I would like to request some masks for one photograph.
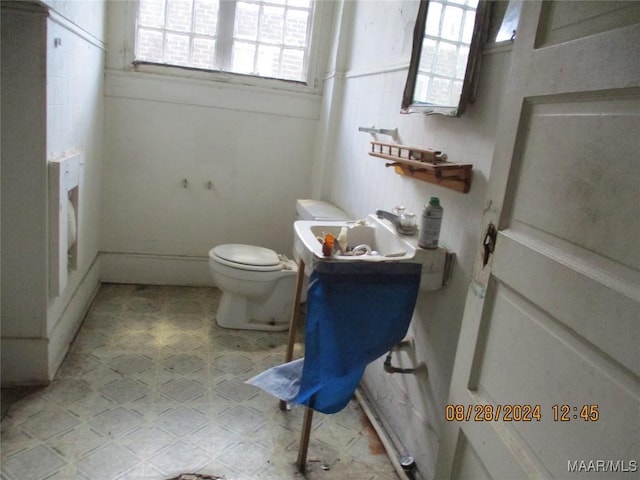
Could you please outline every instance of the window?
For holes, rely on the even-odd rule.
[[[313,11],[313,0],[139,0],[136,28],[135,61],[211,70],[215,70],[303,82],[307,80],[309,49]]]
[[[420,66],[416,81],[414,96],[416,100],[430,104],[457,107],[460,97],[466,72],[467,60],[473,35],[478,0],[430,0],[420,60]]]

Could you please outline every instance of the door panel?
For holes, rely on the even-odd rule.
[[[437,480],[486,474],[491,478],[512,480],[577,478],[571,462],[605,462],[587,475],[593,479],[639,478],[640,422],[640,288],[640,165],[640,7],[618,2],[527,2],[523,4],[495,149],[483,224],[499,227],[495,249],[487,264],[480,244],[472,283],[469,289],[451,385],[447,415],[457,408],[455,418],[445,420],[436,475]]]
[[[500,255],[495,256],[492,274],[516,291],[526,294],[528,299],[566,328],[570,329],[575,335],[598,347],[604,353],[632,372],[640,372],[640,356],[638,352],[638,293],[640,289],[634,276],[634,271],[613,262],[582,251],[573,245],[567,244],[548,236],[530,234],[531,229],[519,224],[518,227],[500,233],[497,241],[500,245]],[[510,262],[513,258],[519,259],[518,263]]]
[[[507,225],[516,220],[622,263],[640,269],[640,249],[636,248],[640,241],[640,217],[637,213],[637,206],[640,202],[640,169],[638,165],[637,135],[640,124],[640,91],[621,90],[607,99],[578,97],[569,102],[562,102],[549,98],[543,100],[551,103],[537,103],[527,107],[522,121],[527,130],[522,137],[522,153],[512,167],[517,173],[514,179],[515,187],[512,218],[504,218]],[[635,231],[636,235],[622,235],[623,231]]]
[[[537,46],[550,45],[580,38],[588,34],[592,35],[635,23],[639,15],[640,4],[626,0],[618,1],[605,0],[607,1],[591,1],[589,5],[582,1],[572,1],[550,2],[543,7],[541,27],[538,35]]]
[[[502,423],[520,437],[528,449],[552,472],[566,471],[567,460],[582,458],[624,458],[633,459],[640,446],[636,441],[619,443],[618,438],[632,439],[637,436],[637,423],[638,409],[636,401],[639,392],[631,377],[618,369],[617,365],[587,342],[519,294],[499,283],[491,291],[495,298],[487,319],[492,323],[484,328],[489,332],[482,354],[476,367],[480,372],[477,382],[473,387],[475,404],[491,405],[489,423]],[[580,417],[583,405],[597,405],[597,421],[586,421]],[[554,405],[570,405],[570,410],[563,415],[560,408],[554,411]],[[536,417],[535,406],[540,404],[540,421]],[[488,418],[481,415],[472,421],[485,422]],[[590,406],[584,413],[591,413]]]

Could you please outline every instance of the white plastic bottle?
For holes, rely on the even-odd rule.
[[[339,234],[338,235],[337,239],[339,247],[340,247],[341,253],[343,255],[347,252],[348,244],[347,229],[346,227],[342,227]]]
[[[443,215],[443,208],[440,206],[439,197],[431,197],[428,205],[425,206],[422,214],[421,225],[418,243],[419,246],[426,249],[436,249],[438,246],[440,231]]]

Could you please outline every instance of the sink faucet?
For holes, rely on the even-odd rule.
[[[376,210],[376,215],[378,218],[385,219],[389,221],[393,224],[396,229],[401,229],[400,216],[383,210]]]
[[[406,235],[410,235],[414,234],[417,230],[415,226],[406,226],[402,225],[401,216],[382,210],[376,210],[376,215],[378,218],[385,219],[392,223],[396,229],[399,234]]]

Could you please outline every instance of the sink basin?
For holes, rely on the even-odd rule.
[[[369,215],[365,222],[343,221],[295,221],[294,226],[294,253],[308,265],[312,265],[314,261],[366,261],[370,262],[399,261],[407,261],[413,259],[416,253],[415,240],[412,244],[407,237],[400,237],[392,225],[374,215]],[[369,248],[357,249],[356,254],[341,255],[336,251],[332,257],[323,256],[321,239],[327,234],[332,234],[337,239],[342,227],[347,227],[348,251],[364,244]]]

